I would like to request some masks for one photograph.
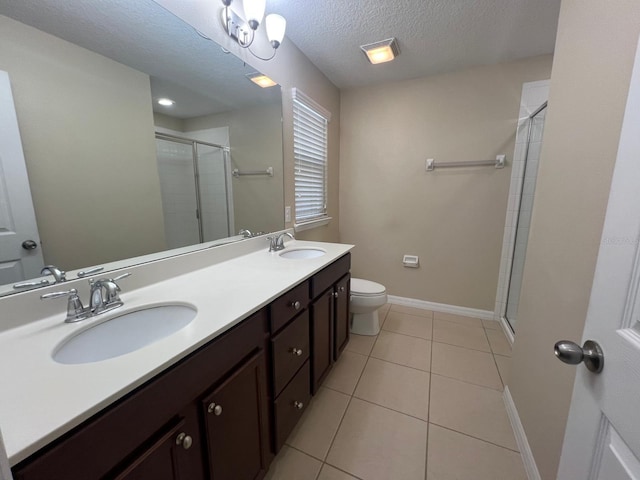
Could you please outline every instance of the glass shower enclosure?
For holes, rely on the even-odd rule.
[[[516,322],[522,284],[522,280],[528,242],[540,154],[542,144],[544,124],[546,116],[547,102],[545,102],[529,116],[524,171],[522,179],[520,201],[517,218],[517,223],[514,248],[508,287],[505,316],[512,330],[515,331]]]
[[[233,203],[229,147],[163,133],[156,133],[156,141],[157,157],[167,248],[171,249],[210,241],[232,236],[234,231]]]

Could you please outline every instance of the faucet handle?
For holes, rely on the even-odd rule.
[[[120,280],[128,277],[132,275],[130,272],[126,272],[114,278],[110,279],[108,279],[112,282],[116,282]]]
[[[87,318],[87,311],[84,307],[77,293],[77,289],[73,288],[67,291],[52,292],[47,294],[40,295],[40,299],[47,299],[58,298],[68,296],[67,312],[67,316],[65,320],[66,323],[73,323],[81,320]]]

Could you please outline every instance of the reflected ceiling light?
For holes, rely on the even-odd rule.
[[[157,98],[157,103],[163,106],[173,106],[175,103],[176,102],[168,98],[159,98],[158,100]]]
[[[274,14],[267,15],[265,19],[265,28],[267,37],[273,49],[273,53],[269,58],[264,58],[257,55],[249,48],[252,44],[255,38],[256,31],[261,24],[264,16],[266,5],[266,0],[235,0],[242,5],[246,19],[241,16],[229,8],[233,0],[221,0],[225,7],[222,12],[222,22],[226,32],[232,38],[243,48],[248,49],[251,54],[264,61],[271,60],[275,55],[284,38],[286,27],[286,19],[280,15]]]
[[[254,72],[245,75],[249,80],[263,88],[266,88],[278,85],[277,83],[267,76],[258,72]]]
[[[370,63],[377,64],[387,62],[393,60],[400,53],[397,41],[394,37],[385,40],[360,46],[361,49],[365,54]]]

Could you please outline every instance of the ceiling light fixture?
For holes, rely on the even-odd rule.
[[[257,72],[252,72],[254,73],[249,73],[245,75],[248,79],[262,88],[266,88],[278,85],[277,83],[267,76],[261,73]]]
[[[159,98],[158,100],[157,98],[157,103],[163,106],[173,106],[175,103],[176,102],[168,98]]]
[[[400,51],[395,37],[393,37],[382,41],[360,46],[361,49],[365,54],[370,63],[377,64],[391,61],[392,60],[399,55]]]
[[[248,49],[251,54],[260,59],[266,61],[271,60],[275,55],[284,38],[286,27],[286,19],[280,15],[274,14],[267,15],[265,19],[265,27],[267,37],[273,49],[273,53],[269,58],[264,58],[257,55],[249,48],[252,44],[255,38],[256,32],[262,21],[265,12],[266,4],[266,0],[237,0],[242,1],[242,5],[246,19],[242,17],[231,9],[230,6],[233,0],[221,0],[225,7],[222,12],[222,22],[226,32],[233,39],[243,48]]]

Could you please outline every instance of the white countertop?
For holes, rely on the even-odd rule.
[[[281,258],[279,252],[269,253],[265,248],[185,274],[129,291],[124,280],[121,284],[124,307],[75,324],[64,323],[65,315],[60,313],[0,333],[0,378],[3,386],[0,398],[0,425],[9,462],[14,465],[123,396],[264,306],[301,281],[309,277],[352,249],[352,245],[299,241],[287,241],[285,251],[303,247],[321,248],[327,252],[323,257],[296,260]],[[114,358],[90,364],[66,365],[56,363],[51,356],[56,346],[66,339],[95,324],[131,311],[150,306],[176,303],[189,304],[198,309],[197,317],[182,330],[136,351]]]

